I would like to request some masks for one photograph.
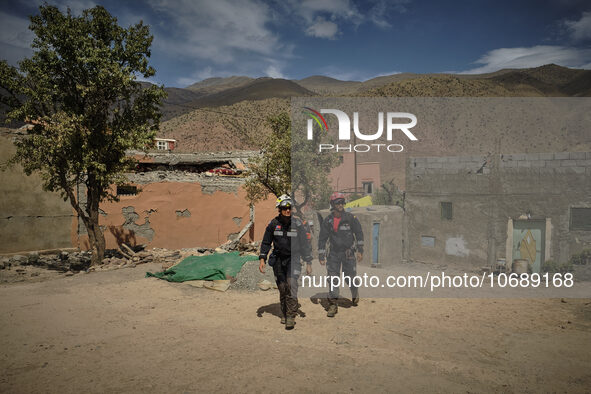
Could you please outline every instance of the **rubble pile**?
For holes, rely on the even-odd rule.
[[[118,250],[113,249],[109,250],[105,253],[105,258],[102,265],[98,267],[90,267],[89,271],[98,270],[105,270],[129,267],[134,267],[139,264],[154,263],[162,264],[162,269],[164,270],[169,268],[181,261],[186,255],[182,254],[181,251],[156,248],[149,250],[144,250],[145,246],[141,245],[133,247],[128,246],[123,243]]]
[[[140,264],[153,263],[160,264],[163,271],[172,267],[187,257],[192,256],[203,256],[218,253],[237,251],[242,255],[247,254],[258,255],[260,243],[229,242],[215,249],[200,247],[172,250],[161,248],[145,249],[145,245],[129,246],[125,244],[121,244],[118,249],[107,249],[101,265],[91,266],[91,251],[63,251],[55,253],[37,252],[31,252],[26,254],[0,257],[0,270],[6,270],[0,279],[1,283],[20,281],[29,276],[40,280],[49,278],[57,274],[73,275],[79,273],[108,271],[123,268],[133,268]],[[258,271],[258,261],[247,265],[234,281],[238,281],[232,288],[255,290],[260,277]],[[268,278],[272,278],[272,272]]]
[[[33,266],[45,268],[62,272],[69,272],[67,271],[77,272],[87,270],[90,265],[91,253],[87,251],[81,252],[70,252],[63,251],[58,254],[45,254],[41,255],[37,252],[33,252],[26,255],[15,255],[10,257],[6,257],[0,260],[0,269],[10,269],[20,266]]]
[[[260,246],[260,242],[252,242],[250,243],[238,243],[236,250],[237,250],[242,253],[240,254],[247,253],[252,253],[258,255],[259,253]]]

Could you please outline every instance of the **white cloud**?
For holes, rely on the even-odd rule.
[[[565,24],[570,33],[572,38],[576,40],[586,40],[591,39],[591,12],[584,12],[582,15],[580,20],[576,21],[566,21]]]
[[[306,34],[310,36],[321,38],[331,39],[335,39],[338,32],[338,27],[334,22],[328,21],[321,17],[317,17],[314,23],[309,26],[306,30]]]
[[[376,74],[372,74],[365,72],[361,72],[357,70],[345,70],[338,68],[334,66],[328,66],[320,69],[319,72],[321,75],[325,75],[342,81],[366,81],[377,77],[391,75],[401,73],[398,71],[384,72]]]
[[[299,11],[300,15],[307,19],[308,23],[314,21],[318,13],[325,13],[330,14],[332,18],[342,18],[346,20],[353,20],[353,21],[361,19],[361,15],[354,4],[348,0],[306,0],[300,3],[296,1],[296,9]]]
[[[17,17],[0,11],[0,43],[6,44],[25,49],[29,49],[34,37],[33,32],[28,29],[30,22],[28,18]]]
[[[399,71],[388,71],[390,72],[385,72],[374,75],[366,79],[363,80],[366,80],[371,79],[384,76],[388,76],[402,73]]]
[[[257,61],[240,62],[236,64],[228,65],[228,68],[221,69],[208,66],[187,76],[177,77],[173,86],[186,87],[200,81],[214,77],[249,76],[253,78],[264,76],[275,78],[280,78],[287,79],[288,77],[282,71],[284,64],[273,59],[267,58]]]
[[[295,22],[303,25],[304,32],[309,36],[326,39],[335,39],[344,25],[352,25],[356,27],[367,22],[372,23],[381,28],[385,29],[393,27],[387,19],[393,13],[403,13],[407,11],[405,5],[411,2],[411,0],[372,0],[370,6],[365,14],[360,11],[353,1],[349,0],[306,0],[302,1],[292,0],[287,0],[282,3],[283,9],[287,14],[293,15]]]
[[[28,18],[22,18],[11,15],[4,12],[0,12],[0,60],[6,60],[9,65],[17,66],[18,61],[26,57],[30,57],[33,53],[31,45],[34,35],[28,28],[30,22]]]
[[[243,75],[239,72],[226,70],[215,70],[211,67],[208,66],[203,69],[193,73],[187,77],[181,77],[177,78],[175,86],[186,87],[195,83],[209,78],[216,77],[227,77],[235,75]]]
[[[219,0],[215,1],[201,0],[196,1],[186,0],[150,0],[149,3],[156,12],[163,14],[164,18],[153,24],[154,30],[164,32],[166,34],[155,34],[154,45],[159,49],[176,56],[200,59],[205,59],[221,64],[227,64],[233,62],[240,53],[252,53],[260,55],[270,55],[280,53],[283,48],[277,36],[272,33],[266,26],[270,19],[270,10],[266,5],[255,0],[238,1],[234,0]]]
[[[286,78],[282,72],[280,67],[278,65],[272,64],[273,65],[269,65],[265,71],[266,76],[273,78],[280,78],[284,79]]]
[[[406,4],[410,4],[411,0],[399,0],[393,1],[381,0],[377,0],[372,8],[371,7],[367,14],[367,18],[373,23],[377,26],[383,29],[391,28],[392,26],[390,22],[386,18],[394,12],[399,13],[404,13],[407,11]]]
[[[475,74],[493,72],[505,68],[524,68],[535,67],[551,63],[567,67],[580,68],[588,68],[591,61],[591,49],[582,49],[560,46],[553,46],[537,45],[539,46],[520,48],[501,48],[489,51],[475,62],[477,64],[482,64],[482,66],[461,72],[464,74]]]
[[[69,7],[73,16],[81,16],[84,10],[92,8],[96,6],[96,4],[94,1],[86,0],[53,0],[52,4],[56,5],[61,11],[65,13]]]
[[[89,9],[94,7],[98,4],[91,0],[54,0],[48,3],[58,8],[62,13],[66,13],[68,8],[71,10],[72,15],[76,16],[80,16],[83,10]],[[43,5],[47,0],[19,0],[19,3],[26,7],[30,7],[32,6],[36,8]],[[39,12],[34,12],[37,14]]]

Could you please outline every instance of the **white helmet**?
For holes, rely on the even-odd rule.
[[[289,207],[290,209],[293,203],[292,200],[290,196],[286,194],[282,194],[276,201],[276,208]]]

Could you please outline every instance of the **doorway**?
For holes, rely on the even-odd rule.
[[[541,265],[545,260],[546,223],[545,220],[513,220],[513,226],[512,255],[514,259],[524,259],[529,261],[533,273],[540,273],[541,269]]]
[[[378,265],[379,261],[379,239],[380,223],[373,223],[372,236],[372,265]]]

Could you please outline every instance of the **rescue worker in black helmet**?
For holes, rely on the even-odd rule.
[[[267,263],[272,266],[279,292],[282,315],[281,322],[287,330],[293,329],[295,324],[295,318],[298,308],[297,292],[298,288],[298,279],[301,273],[302,264],[300,258],[306,262],[306,272],[309,276],[312,272],[312,259],[311,236],[307,224],[298,218],[291,215],[292,201],[289,195],[281,195],[276,202],[279,213],[277,217],[271,220],[265,231],[261,245],[259,258],[260,262],[259,269],[261,273],[265,273],[265,263],[272,244],[274,248]]]
[[[362,228],[357,218],[351,213],[344,211],[345,197],[342,193],[335,192],[330,196],[331,213],[321,222],[318,244],[319,261],[321,265],[326,264],[330,284],[332,276],[339,276],[342,269],[344,275],[351,278],[351,292],[353,305],[357,307],[359,300],[358,288],[353,284],[353,279],[356,275],[356,264],[362,260],[364,240]],[[329,289],[328,299],[329,305],[327,312],[327,317],[334,317],[338,310],[337,301],[339,297],[339,287]],[[326,251],[327,240],[329,241],[328,258]]]

